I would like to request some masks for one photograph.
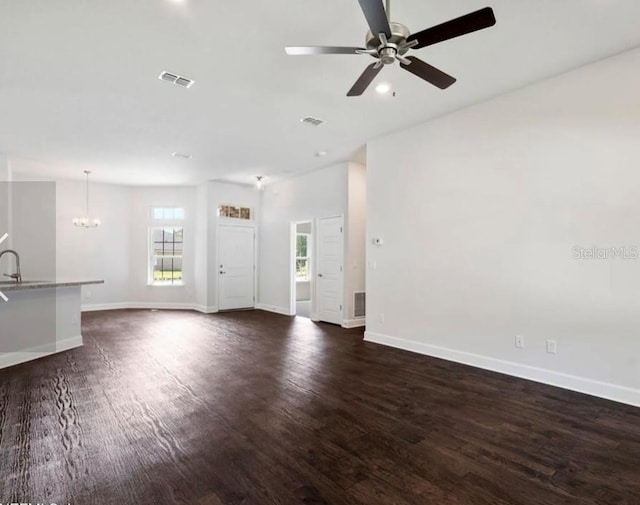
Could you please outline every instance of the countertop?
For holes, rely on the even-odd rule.
[[[66,280],[46,281],[37,281],[25,280],[19,284],[14,281],[4,281],[0,282],[0,291],[7,292],[12,291],[36,289],[61,288],[95,284],[103,284],[105,280],[95,280],[73,281]]]

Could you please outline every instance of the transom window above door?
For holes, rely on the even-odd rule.
[[[184,220],[185,216],[184,208],[178,207],[151,207],[151,219],[158,221],[165,221]]]

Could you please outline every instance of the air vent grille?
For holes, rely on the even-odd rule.
[[[366,313],[366,292],[355,292],[354,295],[354,317],[365,317]]]
[[[175,85],[187,88],[191,87],[194,83],[194,81],[185,77],[169,72],[164,71],[159,75],[159,79],[169,83],[175,84]]]
[[[162,72],[160,75],[160,79],[168,82],[175,83],[178,78],[179,77],[175,75],[167,72]]]
[[[315,126],[319,126],[325,123],[325,121],[311,116],[308,116],[301,119],[301,122]]]

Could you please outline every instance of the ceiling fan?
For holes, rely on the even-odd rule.
[[[413,56],[405,56],[410,49],[418,49],[495,25],[496,20],[492,9],[488,7],[413,34],[404,25],[390,21],[390,0],[386,0],[386,10],[382,0],[358,0],[370,28],[366,38],[366,47],[327,47],[317,46],[285,47],[287,55],[352,54],[363,54],[373,56],[377,61],[368,66],[347,94],[347,96],[361,96],[385,65],[390,65],[398,61],[401,67],[406,70],[441,89],[445,89],[457,82],[455,78]]]

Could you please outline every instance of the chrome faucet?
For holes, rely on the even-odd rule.
[[[20,258],[17,252],[13,250],[8,249],[0,252],[0,260],[2,256],[8,253],[14,255],[16,259],[16,272],[13,274],[4,274],[4,276],[16,280],[17,284],[22,282],[22,278],[20,266]]]

